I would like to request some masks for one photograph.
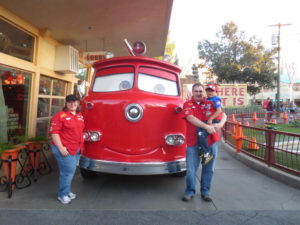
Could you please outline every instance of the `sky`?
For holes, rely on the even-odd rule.
[[[300,0],[209,0],[174,0],[170,24],[170,40],[175,42],[177,53],[179,57],[179,66],[183,68],[188,65],[189,61],[197,56],[197,43],[206,39],[211,42],[217,41],[215,36],[221,29],[222,25],[228,22],[232,21],[237,24],[240,30],[245,31],[246,38],[255,35],[257,39],[261,40],[267,49],[271,47],[272,34],[278,34],[278,27],[271,27],[270,25],[279,24],[291,24],[290,26],[281,26],[281,39],[282,55],[292,61],[300,61],[300,8],[297,3]]]

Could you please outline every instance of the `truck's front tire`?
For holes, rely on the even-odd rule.
[[[175,177],[185,177],[186,175],[186,171],[181,171],[183,172],[173,173],[172,176]]]
[[[81,168],[80,169],[81,174],[84,179],[88,179],[95,178],[97,174],[97,172]]]

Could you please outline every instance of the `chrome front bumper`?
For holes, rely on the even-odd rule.
[[[131,175],[148,175],[165,174],[169,174],[182,172],[186,170],[186,162],[185,158],[179,160],[168,162],[156,162],[134,163],[130,163],[110,161],[100,160],[96,160],[81,156],[79,163],[80,168],[81,168],[97,172],[106,173],[116,174]]]

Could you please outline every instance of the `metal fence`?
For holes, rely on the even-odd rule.
[[[253,126],[253,115],[242,114],[244,115],[235,115],[236,122],[226,122],[223,132],[225,142],[235,148],[239,152],[241,152],[266,163],[267,165],[276,167],[297,175],[300,175],[300,134],[284,132],[268,129]],[[265,123],[266,114],[261,114],[257,115],[256,126]],[[279,113],[272,117],[283,120]],[[288,117],[291,120],[290,114]],[[291,115],[295,118],[295,115]]]
[[[234,116],[235,120],[236,120],[242,123],[248,121],[250,125],[255,125],[253,126],[265,124],[268,120],[271,122],[275,120],[277,124],[278,123],[285,123],[285,119],[287,124],[289,122],[294,122],[295,120],[300,118],[300,114],[298,113],[277,112],[266,113],[259,112],[261,113],[255,112],[253,113],[233,114],[228,114],[226,115],[230,115],[229,118],[230,121],[232,121],[232,116]]]

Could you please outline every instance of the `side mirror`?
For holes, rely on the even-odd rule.
[[[80,97],[81,100],[85,95],[86,91],[86,82],[87,81],[83,80],[82,81],[81,80],[79,84],[78,82],[77,89],[78,93]]]

